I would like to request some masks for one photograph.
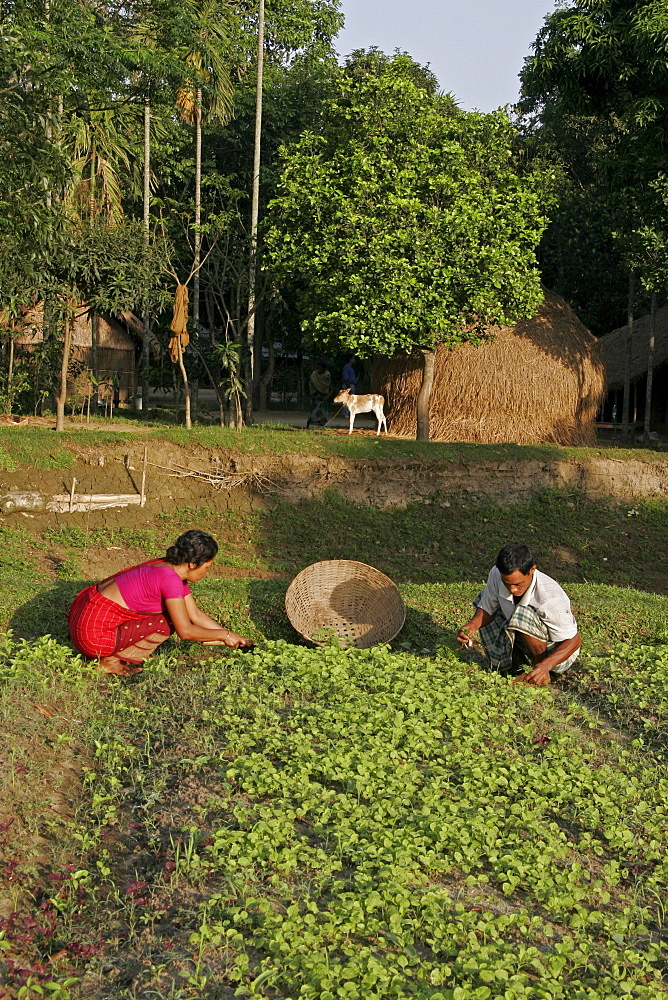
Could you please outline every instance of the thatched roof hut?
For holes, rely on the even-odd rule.
[[[622,389],[624,382],[624,370],[628,327],[624,326],[609,333],[602,337],[599,342],[606,369],[608,386],[610,390]],[[634,322],[633,329],[630,377],[632,382],[647,375],[648,355],[651,321],[651,315],[646,315]],[[668,360],[668,305],[657,310],[655,336],[654,366],[658,367]]]
[[[140,346],[143,328],[142,321],[129,310],[116,317],[101,315],[96,316],[97,330],[96,354],[98,377],[102,385],[114,385],[120,402],[129,401],[135,391],[136,373],[136,361]],[[82,309],[75,317],[72,329],[72,345],[71,360],[80,362],[86,369],[93,370],[93,338],[91,314]],[[43,303],[39,302],[36,306],[24,312],[20,321],[14,328],[20,330],[14,341],[18,352],[34,350],[43,341]],[[77,394],[77,387],[72,384],[71,394]],[[86,393],[91,390],[86,387]]]
[[[509,442],[521,443],[595,444],[595,417],[605,393],[605,373],[597,342],[561,297],[547,291],[537,315],[510,328],[490,329],[493,339],[477,347],[463,343],[451,349],[442,346],[437,350],[433,390],[430,403],[430,436],[432,440],[494,443]],[[385,395],[389,429],[394,434],[416,436],[416,403],[422,375],[422,357],[397,356],[391,359],[376,359],[373,371],[374,390]]]

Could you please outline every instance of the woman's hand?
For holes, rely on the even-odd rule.
[[[255,645],[253,640],[243,637],[229,630],[225,630],[226,634],[224,638],[212,640],[205,640],[202,644],[209,646],[214,646],[223,645],[232,648],[250,648]]]
[[[254,641],[248,638],[243,637],[231,631],[227,630],[227,634],[224,639],[224,642],[228,647],[237,649],[240,648],[249,648],[255,645]]]

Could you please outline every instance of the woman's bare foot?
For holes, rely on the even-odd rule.
[[[102,657],[99,662],[100,668],[106,673],[115,674],[121,676],[130,676],[142,671],[143,667],[124,662],[115,656],[111,655],[110,656]]]

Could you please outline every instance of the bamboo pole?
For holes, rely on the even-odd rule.
[[[71,321],[69,313],[67,311],[65,318],[63,349],[61,363],[59,394],[56,401],[56,430],[61,433],[64,429],[64,423],[65,405],[67,397],[67,379],[71,345]]]
[[[77,480],[73,477],[70,493],[69,500],[69,512],[72,512],[74,500],[75,490]]]

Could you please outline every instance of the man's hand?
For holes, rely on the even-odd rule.
[[[470,635],[469,626],[463,626],[458,632],[456,636],[456,640],[461,649],[468,648],[472,648],[474,644],[474,641]]]
[[[544,665],[540,664],[528,673],[524,673],[517,676],[513,679],[513,683],[523,683],[538,686],[548,686],[551,682],[549,666],[545,667]]]

